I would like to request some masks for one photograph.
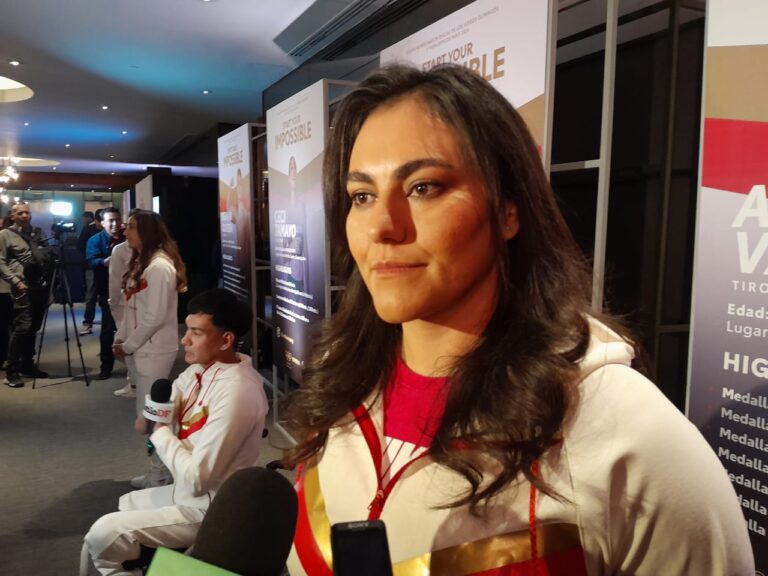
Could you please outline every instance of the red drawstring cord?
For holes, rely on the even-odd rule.
[[[532,482],[530,488],[529,511],[529,532],[531,556],[533,576],[538,576],[539,572],[538,568],[539,564],[536,528],[536,488]],[[537,459],[531,466],[531,473],[535,478],[539,478],[539,465]]]

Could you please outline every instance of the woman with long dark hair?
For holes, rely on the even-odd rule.
[[[754,570],[744,520],[727,475],[702,436],[650,381],[632,367],[635,346],[616,322],[590,311],[590,271],[562,218],[532,138],[514,108],[482,78],[462,67],[445,66],[425,72],[397,65],[372,74],[344,99],[334,121],[324,165],[325,200],[334,260],[347,286],[338,310],[319,332],[300,388],[288,412],[301,441],[283,462],[301,465],[298,483],[300,510],[290,574],[330,574],[328,528],[332,523],[382,518],[386,525],[391,556],[399,574],[747,574]]]
[[[123,288],[126,300],[123,320],[116,334],[113,349],[116,357],[124,357],[130,380],[136,387],[137,433],[151,433],[150,425],[143,416],[144,400],[155,380],[169,377],[179,346],[177,309],[178,293],[187,291],[186,269],[179,253],[177,245],[160,216],[153,212],[137,210],[130,214],[125,232],[126,240],[132,251],[131,259],[123,280]],[[170,476],[158,460],[150,465],[150,473],[130,480],[134,488],[144,488],[171,482]]]

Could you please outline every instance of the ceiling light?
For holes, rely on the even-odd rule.
[[[19,82],[4,76],[0,76],[0,101],[5,103],[22,101],[30,98],[35,94],[30,88]]]
[[[102,105],[101,108],[103,110],[108,110],[109,108],[110,107],[106,105]]]
[[[211,91],[206,89],[202,90],[202,92],[204,95],[207,95],[211,93]]]
[[[14,202],[18,202],[20,201],[20,197],[16,196],[14,198]]]
[[[16,60],[10,60],[8,63],[12,66],[18,66],[22,63],[20,61]]]
[[[57,167],[55,166],[51,169],[53,170],[57,170]]]
[[[65,217],[72,216],[73,206],[71,202],[61,201],[53,201],[50,205],[50,210],[51,214],[58,216]]]
[[[115,172],[111,172],[111,175],[115,175]]]
[[[18,172],[11,163],[11,159],[5,158],[0,165],[0,183],[6,184],[12,180],[18,180],[19,176]]]
[[[110,160],[111,159],[113,159],[116,157],[113,155],[109,155]]]
[[[0,194],[0,201],[5,204],[9,203],[9,199],[8,195],[4,194]],[[4,189],[0,187],[0,191],[4,191]]]
[[[28,122],[24,122],[24,126],[29,126],[30,123]]]
[[[74,188],[74,184],[70,184],[70,188]]]
[[[66,146],[64,147],[69,148],[70,146],[70,144],[68,143],[64,145]]]
[[[126,132],[128,131],[124,130],[122,132],[123,135],[125,135],[128,133]]]

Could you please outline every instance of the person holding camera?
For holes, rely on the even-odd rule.
[[[31,214],[28,204],[19,201],[11,207],[9,216],[13,223],[7,228],[0,231],[0,277],[10,284],[13,304],[12,331],[9,344],[5,384],[13,389],[25,386],[21,375],[38,378],[46,378],[48,374],[36,368],[34,358],[35,335],[40,328],[47,304],[48,292],[47,288],[48,278],[44,252],[40,249],[48,245],[40,229],[31,226]]]

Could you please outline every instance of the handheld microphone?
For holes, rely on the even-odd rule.
[[[216,495],[201,524],[192,553],[194,558],[244,576],[281,576],[293,541],[298,510],[297,496],[290,482],[278,472],[257,467],[241,469],[225,481]]]
[[[146,395],[143,416],[148,420],[168,424],[172,422],[173,418],[174,404],[169,402],[172,392],[172,382],[168,379],[157,379],[152,385],[150,394]],[[147,443],[148,455],[151,456],[154,451],[154,446],[148,439]]]

